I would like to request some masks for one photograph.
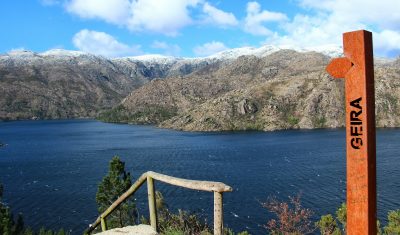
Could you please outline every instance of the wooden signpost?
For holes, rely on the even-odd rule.
[[[349,32],[343,34],[343,45],[345,57],[333,59],[326,69],[334,78],[345,78],[346,125],[347,179],[347,234],[354,235],[377,235],[376,212],[376,145],[375,122],[375,105],[374,82],[372,33],[364,30]]]

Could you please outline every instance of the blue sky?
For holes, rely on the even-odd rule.
[[[80,50],[109,57],[129,56],[147,54],[158,54],[189,57],[209,55],[225,49],[247,46],[258,47],[265,44],[280,45],[291,45],[301,47],[310,47],[331,44],[341,45],[341,33],[366,28],[374,33],[374,42],[375,54],[379,56],[396,57],[400,54],[400,0],[271,0],[265,1],[229,0],[7,0],[0,2],[0,26],[1,30],[0,53],[21,49],[41,52],[52,49]]]

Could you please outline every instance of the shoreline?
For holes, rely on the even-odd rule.
[[[345,126],[337,127],[328,128],[330,127],[316,128],[287,128],[268,130],[259,130],[255,129],[241,130],[221,130],[217,129],[213,130],[190,130],[169,128],[161,126],[157,124],[141,123],[117,122],[107,122],[99,120],[95,118],[87,117],[81,117],[83,118],[57,119],[27,119],[5,120],[0,120],[0,123],[23,122],[32,122],[55,121],[92,121],[104,123],[109,124],[126,125],[139,126],[150,127],[167,130],[184,132],[191,133],[248,133],[252,132],[263,133],[268,133],[290,131],[303,131],[326,130],[338,130],[345,129]],[[400,129],[400,127],[387,127],[389,126],[383,127],[377,126],[376,129],[379,130],[385,130]],[[0,143],[0,147],[4,147],[6,145],[1,146],[1,141]]]

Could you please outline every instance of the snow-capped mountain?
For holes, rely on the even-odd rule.
[[[204,58],[225,59],[235,59],[241,56],[249,56],[264,57],[272,54],[281,50],[293,50],[299,52],[316,52],[321,53],[330,57],[336,57],[342,55],[342,49],[340,46],[332,45],[328,45],[316,47],[309,47],[303,48],[287,45],[276,46],[270,45],[265,45],[261,47],[244,47],[231,49],[220,52],[209,56]]]
[[[91,54],[85,52],[79,51],[68,50],[60,49],[53,49],[39,54],[41,56],[47,57],[47,56],[51,57],[52,56],[57,57],[55,56],[61,57],[65,56],[66,57],[70,57],[87,56]]]
[[[272,54],[281,50],[292,50],[303,53],[310,52],[318,52],[330,57],[337,57],[342,56],[342,47],[335,45],[331,44],[329,45],[320,46],[312,47],[306,47],[304,48],[287,45],[276,46],[270,45],[266,45],[259,47],[243,47],[230,49],[219,52],[209,56],[203,57],[180,57],[166,56],[158,54],[151,54],[138,56],[126,57],[119,58],[116,60],[124,60],[139,61],[148,64],[168,64],[175,63],[179,61],[193,62],[195,63],[207,61],[213,61],[220,60],[218,61],[232,60],[236,59],[241,56],[249,56],[264,57]]]
[[[147,66],[156,64],[161,65],[171,65],[178,62],[183,63],[192,63],[196,64],[204,62],[223,61],[228,61],[236,59],[241,56],[249,56],[264,57],[281,50],[292,50],[303,53],[308,52],[318,52],[330,57],[337,57],[342,55],[342,47],[335,45],[329,45],[314,47],[303,48],[287,45],[277,46],[266,45],[259,47],[245,47],[229,49],[206,57],[176,57],[157,54],[151,54],[136,56],[113,58],[108,58],[108,60],[122,62],[122,61],[141,62]],[[0,56],[1,59],[10,58],[26,60],[39,59],[58,59],[67,58],[71,59],[81,57],[86,57],[92,59],[98,57],[107,58],[100,56],[91,54],[86,52],[60,49],[53,49],[42,53],[38,53],[26,50],[14,50]]]
[[[40,53],[39,53],[27,50],[13,50],[2,55],[0,56],[17,57],[25,58],[38,57],[77,57],[85,55],[88,56],[92,54],[88,53],[85,52],[69,50],[59,49],[53,49]]]
[[[285,77],[295,77],[300,74],[321,73],[331,57],[341,56],[341,48],[333,45],[313,48],[298,48],[291,46],[274,46],[266,45],[258,48],[245,47],[226,50],[206,57],[187,58],[158,55],[150,55],[116,58],[108,58],[84,52],[56,49],[40,53],[24,50],[16,50],[0,55],[0,119],[58,118],[83,117],[95,117],[101,110],[108,109],[117,105],[130,93],[135,94],[136,89],[145,86],[142,99],[138,106],[148,104],[149,99],[147,91],[154,91],[154,103],[160,102],[159,97],[168,97],[169,88],[175,90],[176,94],[194,96],[181,102],[186,105],[184,109],[191,107],[192,97],[195,101],[216,97],[230,91],[243,89],[253,82],[260,82],[273,79],[277,76]],[[399,62],[395,62],[379,59],[376,64],[383,64],[389,68],[398,66]],[[163,80],[174,81],[166,87],[157,87],[158,82],[152,80]],[[207,96],[197,97],[203,93]],[[172,100],[179,100],[176,96]],[[165,91],[161,94],[156,92]]]

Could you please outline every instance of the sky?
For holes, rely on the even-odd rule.
[[[365,29],[374,33],[374,55],[382,57],[398,57],[400,53],[400,0],[267,0],[263,1],[233,0],[2,0],[0,4],[0,54],[15,50],[27,50],[42,52],[53,49],[79,50],[108,57],[134,56],[148,54],[157,54],[184,57],[197,57],[207,56],[227,49],[247,46],[258,47],[265,45],[287,45],[299,47],[313,47],[331,44],[342,45],[342,32]]]

